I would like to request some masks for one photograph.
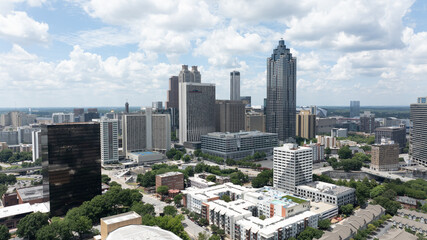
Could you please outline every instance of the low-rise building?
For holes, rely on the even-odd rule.
[[[386,234],[383,235],[378,238],[380,240],[403,240],[401,239],[408,240],[417,240],[418,238],[418,237],[405,231],[406,230],[398,229],[394,228],[387,231]]]
[[[133,161],[139,165],[151,164],[154,163],[159,162],[164,160],[164,155],[160,153],[154,152],[128,152],[127,154],[127,158]]]
[[[16,228],[20,220],[26,216],[32,213],[36,212],[47,213],[50,211],[49,207],[49,203],[44,203],[32,204],[27,203],[23,204],[20,204],[2,208],[0,208],[0,224],[4,225],[10,229]]]
[[[310,211],[315,213],[319,214],[319,220],[326,219],[330,219],[338,215],[338,211],[339,209],[337,205],[332,204],[319,201],[313,201],[309,204],[311,205]]]
[[[288,218],[284,218],[276,216],[268,219],[262,220],[256,217],[245,218],[236,222],[236,227],[235,234],[231,239],[261,239],[265,240],[286,239],[294,237],[301,232],[307,227],[317,228],[318,220],[319,215],[311,211],[307,211],[302,213]]]
[[[355,189],[347,187],[342,186],[338,186],[334,184],[317,181],[309,183],[304,185],[300,185],[296,187],[296,195],[309,199],[313,201],[321,201],[327,203],[334,204],[340,206],[348,204],[354,204],[355,200]]]
[[[417,233],[423,234],[423,235],[427,234],[427,224],[419,222],[414,220],[399,216],[393,216],[392,220],[393,226],[395,226],[403,229],[408,228]]]
[[[168,186],[169,189],[173,189],[182,190],[184,189],[184,174],[180,172],[167,172],[167,173],[156,175],[156,189],[161,186]]]
[[[265,133],[257,131],[250,132],[228,133],[217,132],[213,133],[209,133],[201,136],[201,140],[202,144],[201,149],[203,153],[205,153],[223,158],[240,159],[250,155],[252,155],[256,152],[264,152],[267,156],[272,155],[274,146],[275,148],[278,144],[278,135],[275,133]]]
[[[189,177],[188,179],[190,183],[190,187],[201,188],[207,188],[215,185],[215,183],[213,182],[207,181],[206,178],[207,175],[205,174],[195,174],[193,177]]]
[[[397,212],[398,215],[402,217],[407,218],[411,220],[417,221],[422,223],[427,224],[427,214],[415,211],[413,211],[405,209],[399,209]]]
[[[332,231],[325,231],[324,235],[318,240],[348,240],[352,238],[356,234],[358,230],[365,229],[367,225],[374,221],[379,219],[383,215],[385,214],[385,209],[378,205],[368,205],[365,209],[361,209],[355,212],[355,214],[346,219],[335,226]]]
[[[29,187],[25,188],[17,189],[17,195],[19,202],[19,204],[28,203],[32,204],[36,203],[40,203],[44,202],[48,200],[48,197],[43,195],[43,187],[44,186],[41,185],[37,186]]]
[[[16,191],[11,193],[4,193],[2,197],[3,208],[4,207],[6,207],[15,205],[19,204],[19,203]]]

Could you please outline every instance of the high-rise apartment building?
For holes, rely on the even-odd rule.
[[[197,68],[197,66],[192,66],[192,70],[190,72],[188,69],[188,65],[182,65],[182,69],[178,76],[179,80],[180,83],[185,82],[197,83],[201,83],[201,75]]]
[[[347,137],[348,135],[348,129],[344,128],[332,128],[331,131],[331,137],[338,137],[336,138],[343,137]]]
[[[313,158],[312,148],[308,147],[300,147],[296,144],[285,144],[281,147],[274,148],[273,157],[273,186],[283,191],[287,191],[292,193],[296,193],[296,186],[311,182],[312,182],[312,178]]]
[[[32,131],[32,161],[34,162],[39,158],[41,157],[41,130],[35,130],[37,131]]]
[[[74,123],[64,124],[42,125],[41,136],[43,167],[43,193],[49,196],[50,206],[50,213],[54,216],[62,216],[70,209],[81,205],[84,201],[88,201],[97,195],[101,194],[101,164],[100,141],[100,128],[98,123],[93,122],[89,123]]]
[[[376,125],[375,124],[375,114],[374,114],[369,111],[365,111],[364,113],[360,115],[360,131],[367,133],[374,133]]]
[[[288,141],[295,137],[296,131],[296,68],[296,58],[292,56],[289,49],[285,45],[284,40],[280,40],[278,46],[273,51],[271,57],[267,59],[267,91],[266,128],[267,132],[278,133],[279,140]]]
[[[234,72],[230,72],[230,100],[235,101],[239,101],[240,99],[240,72],[236,71],[232,71]]]
[[[410,159],[419,164],[427,167],[427,106],[427,97],[420,97],[415,104],[410,104],[410,112],[411,120],[413,123],[413,128],[411,132],[410,141]]]
[[[125,113],[128,114],[129,112],[129,104],[127,101],[125,104]]]
[[[169,89],[167,92],[167,97],[166,108],[174,108],[178,109],[179,107],[179,81],[178,76],[171,76],[169,79]]]
[[[395,171],[399,170],[399,145],[394,143],[393,141],[389,141],[382,139],[381,143],[372,145],[371,156],[371,161],[370,168],[379,171]]]
[[[101,118],[99,122],[100,124],[101,151],[101,160],[102,164],[107,164],[114,163],[119,161],[118,147],[118,120],[116,119]]]
[[[216,100],[215,109],[215,127],[217,132],[238,132],[245,129],[245,105],[242,101],[220,100]]]
[[[0,115],[0,125],[3,126],[9,126],[16,127],[25,126],[36,122],[36,116],[32,114],[28,114],[21,112],[17,111],[13,111]]]
[[[245,115],[245,131],[256,131],[265,132],[265,115],[262,113],[251,111],[253,112],[247,112]]]
[[[52,122],[55,123],[70,123],[74,122],[74,113],[53,113],[52,116]]]
[[[200,136],[215,131],[215,84],[210,84],[187,82],[180,82],[179,87],[179,139],[181,144],[188,142],[200,142]]]
[[[131,152],[150,150],[157,150],[166,151],[170,149],[170,139],[171,133],[170,118],[169,114],[152,114],[151,108],[147,108],[145,114],[123,115],[122,124],[123,122],[123,150],[126,156]]]
[[[163,108],[163,102],[161,101],[154,101],[156,102],[152,102],[152,107],[153,109],[162,110]]]
[[[315,133],[316,127],[316,115],[307,110],[301,110],[296,116],[296,136],[303,137],[301,138],[311,139],[315,137],[316,135],[316,131]]]
[[[350,118],[359,117],[360,115],[360,101],[350,101]]]

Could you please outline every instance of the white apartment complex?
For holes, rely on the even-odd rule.
[[[273,161],[273,186],[278,189],[287,192],[295,193],[296,189],[296,186],[311,182],[312,182],[313,154],[312,148],[308,147],[300,147],[296,144],[286,144],[283,146],[274,148]]]
[[[120,161],[119,160],[118,147],[118,119],[113,119],[103,118],[99,120],[100,124],[100,129],[101,151],[101,160],[102,164],[108,164]]]
[[[347,187],[342,186],[338,186],[334,184],[316,181],[317,182],[312,182],[302,185],[296,187],[297,191],[296,190],[296,195],[309,199],[313,201],[320,201],[340,206],[345,205],[350,203],[354,205],[355,199],[355,189]]]

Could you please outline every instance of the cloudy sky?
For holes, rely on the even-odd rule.
[[[241,72],[241,95],[251,95],[254,104],[261,105],[266,93],[266,60],[281,37],[298,59],[297,90],[297,105],[348,105],[350,100],[360,100],[362,105],[407,105],[414,102],[418,96],[427,96],[427,2],[420,0],[303,0],[299,1],[281,0],[57,0],[0,0],[0,107],[115,106],[122,106],[127,98],[132,106],[148,106],[153,101],[165,101],[169,76],[178,74],[182,64],[199,66],[203,82],[217,84],[217,99],[227,99],[229,95],[229,72],[236,69]]]

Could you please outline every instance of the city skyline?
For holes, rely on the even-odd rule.
[[[207,2],[190,0],[165,2],[160,6],[154,1],[139,1],[133,2],[111,1],[107,4],[97,0],[65,1],[28,0],[24,1],[1,1],[0,6],[0,23],[4,26],[0,31],[0,94],[3,98],[0,107],[121,106],[127,99],[135,106],[149,106],[152,101],[166,101],[169,78],[179,73],[182,64],[197,65],[206,82],[214,83],[218,87],[216,99],[227,99],[229,95],[229,73],[234,70],[241,72],[241,96],[252,96],[253,105],[261,105],[266,95],[266,57],[282,37],[298,61],[297,90],[297,105],[346,106],[350,100],[359,99],[363,106],[409,106],[417,96],[424,96],[427,85],[423,78],[426,72],[427,6],[425,2],[408,0],[381,3],[356,1],[335,3],[331,1],[307,1],[264,4],[260,2],[230,1]],[[246,13],[238,16],[230,9],[240,9]],[[345,15],[345,21],[335,23]]]

